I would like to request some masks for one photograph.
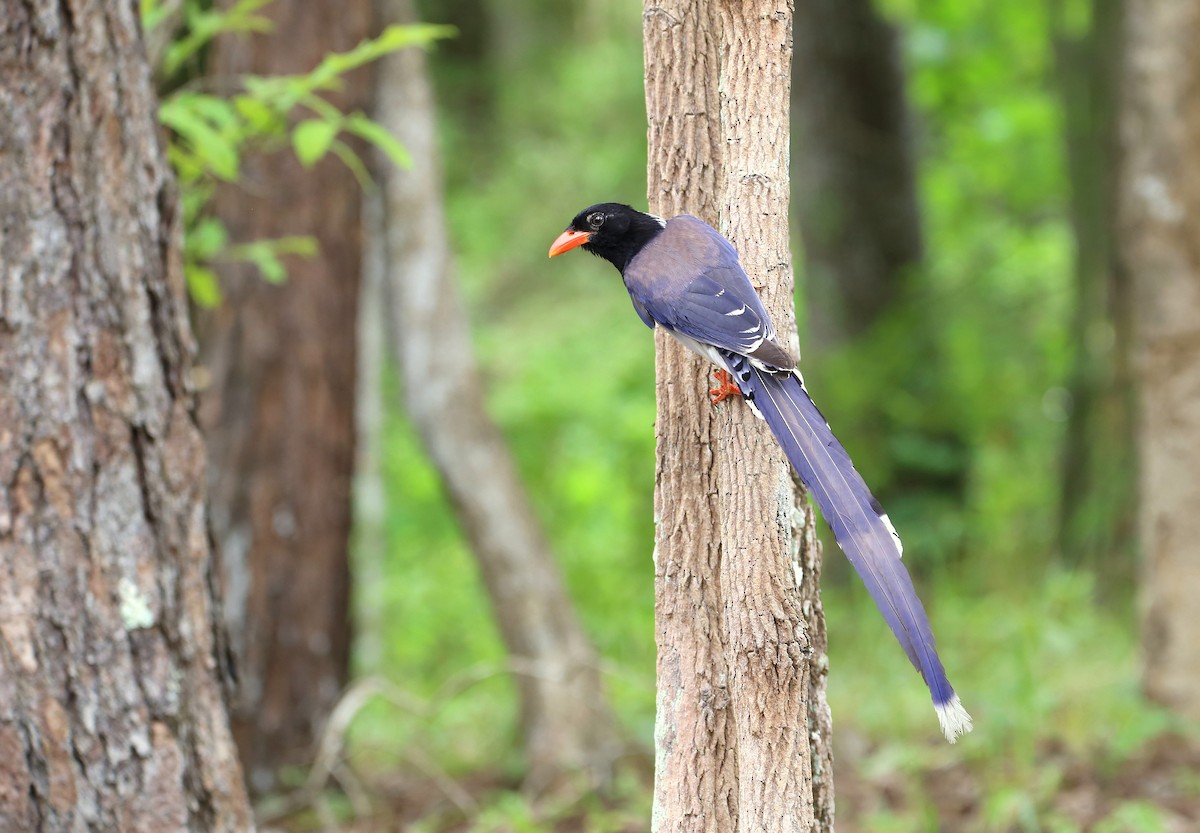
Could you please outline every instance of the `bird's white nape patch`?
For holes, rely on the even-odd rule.
[[[657,215],[651,214],[646,215],[650,217],[654,220],[662,227],[665,228],[667,221],[661,217]]]
[[[955,694],[949,702],[941,704],[935,704],[935,708],[943,734],[951,744],[955,743],[959,737],[973,730],[973,720],[969,714],[962,705],[959,696]]]

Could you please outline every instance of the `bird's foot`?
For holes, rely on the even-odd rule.
[[[718,386],[709,390],[713,407],[731,396],[743,396],[740,388],[733,382],[732,378],[728,372],[722,369],[718,369],[713,373],[718,383]]]

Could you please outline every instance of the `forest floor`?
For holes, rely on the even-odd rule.
[[[838,830],[842,833],[861,833],[878,830],[921,829],[953,833],[971,831],[1096,831],[1100,833],[1133,833],[1155,831],[1182,833],[1200,830],[1200,744],[1177,735],[1161,735],[1121,762],[1112,763],[1102,754],[1084,758],[1070,753],[1059,743],[1045,743],[1036,752],[1036,764],[1042,775],[1027,791],[1009,786],[1000,791],[990,791],[986,785],[991,779],[971,764],[961,763],[921,773],[916,777],[886,771],[867,774],[853,761],[834,761]],[[895,819],[909,819],[911,824],[895,824]]]
[[[1123,833],[1184,833],[1200,830],[1200,743],[1174,734],[1158,735],[1124,760],[1113,763],[1103,754],[1081,757],[1052,742],[1035,751],[1038,776],[1026,789],[1012,786],[991,790],[996,774],[981,771],[978,760],[918,771],[886,766],[887,755],[866,745],[842,750],[836,761],[837,828],[840,833],[892,833],[917,830],[962,833],[981,831]],[[648,759],[635,761],[616,797],[602,799],[593,794],[544,802],[535,810],[518,791],[518,786],[498,773],[479,772],[451,781],[442,776],[399,771],[362,777],[356,802],[326,794],[323,813],[309,809],[286,820],[260,825],[262,831],[337,831],[345,833],[637,833],[647,830],[651,778]]]

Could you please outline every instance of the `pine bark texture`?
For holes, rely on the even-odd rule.
[[[1135,362],[1139,372],[1140,529],[1143,557],[1142,583],[1144,682],[1147,693],[1191,718],[1200,718],[1200,623],[1194,589],[1200,586],[1200,477],[1200,275],[1200,50],[1200,3],[1190,0],[1130,0],[1126,17],[1127,48],[1121,135],[1123,162],[1120,184],[1121,255],[1132,276],[1135,313]]]
[[[907,273],[920,265],[924,255],[920,208],[917,199],[912,130],[898,30],[876,12],[874,0],[797,0],[795,17],[796,59],[793,73],[797,155],[794,188],[803,237],[806,293],[814,313],[808,317],[813,343],[829,344],[864,332],[901,297]]]
[[[521,705],[521,726],[527,761],[526,789],[538,793],[554,786],[563,776],[581,770],[605,780],[620,750],[613,718],[603,692],[596,653],[575,614],[549,544],[539,524],[503,438],[485,408],[479,370],[473,354],[467,316],[453,276],[436,139],[435,107],[422,51],[408,49],[382,62],[377,117],[415,158],[410,170],[389,169],[384,186],[388,275],[385,281],[392,348],[404,377],[407,409],[446,489],[477,560],[503,638],[511,658]],[[411,22],[414,18],[411,0],[389,0],[389,21]]]
[[[210,593],[212,564],[206,523],[204,446],[193,415],[189,378],[192,350],[181,264],[182,237],[174,182],[167,165],[135,2],[4,0],[0,10],[0,366],[0,831],[169,831],[245,831],[254,829],[221,696],[217,613]]]
[[[203,393],[201,415],[211,457],[211,515],[222,567],[226,619],[237,661],[239,683],[232,706],[234,731],[251,786],[259,791],[271,788],[281,765],[310,763],[314,739],[347,680],[350,640],[348,556],[355,443],[356,322],[363,247],[362,190],[351,171],[332,155],[307,170],[287,151],[245,159],[240,182],[219,189],[213,208],[235,243],[310,234],[320,248],[315,258],[288,258],[286,282],[271,285],[249,266],[228,263],[220,268],[224,304],[198,318],[203,365],[211,380]],[[261,36],[227,35],[216,41],[211,72],[231,90],[241,75],[298,73],[313,68],[328,52],[348,50],[373,33],[373,0],[276,0],[257,13],[273,20],[274,30]],[[346,112],[367,111],[371,102],[371,75],[357,72],[331,100]]]
[[[766,426],[739,403],[712,409],[707,398],[711,369],[660,331],[657,335],[656,630],[658,655],[654,831],[830,831],[833,818],[828,709],[824,697],[824,625],[816,592],[818,557],[810,513],[800,508],[788,465]],[[649,145],[648,193],[651,210],[667,217],[689,212],[714,225],[733,242],[784,338],[795,345],[791,263],[788,242],[788,118],[792,12],[791,2],[647,1],[644,24]]]

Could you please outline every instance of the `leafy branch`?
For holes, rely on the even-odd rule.
[[[372,183],[366,166],[343,136],[357,136],[379,149],[400,167],[411,166],[412,158],[386,129],[361,112],[344,113],[323,95],[340,89],[346,74],[403,48],[423,47],[454,34],[453,27],[424,24],[396,25],[344,52],[327,54],[316,67],[305,73],[274,76],[246,76],[241,79],[242,91],[228,96],[201,91],[186,85],[164,96],[158,115],[171,134],[167,155],[181,186],[185,230],[184,267],[189,291],[197,305],[215,306],[221,297],[214,264],[235,261],[253,263],[264,279],[277,284],[287,278],[282,255],[313,256],[317,243],[309,237],[288,237],[229,246],[226,229],[208,210],[217,182],[238,182],[243,158],[254,152],[271,152],[289,143],[302,166],[310,167],[333,152],[367,189]],[[184,0],[180,32],[164,50],[162,70],[169,77],[197,57],[218,34],[269,32],[273,23],[257,13],[272,0],[241,0],[226,10],[207,8],[198,0]],[[179,0],[141,0],[146,31],[168,24],[180,8]]]

